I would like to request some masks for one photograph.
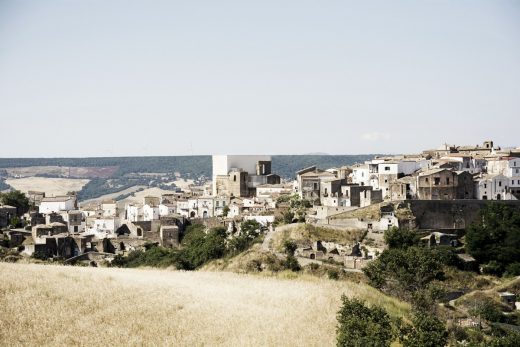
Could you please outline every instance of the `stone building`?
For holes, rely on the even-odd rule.
[[[176,226],[168,226],[164,225],[160,227],[160,242],[161,246],[166,247],[178,247],[179,245],[179,228]]]
[[[15,217],[17,212],[17,208],[13,206],[5,205],[0,205],[0,228],[7,227],[10,223],[11,219]]]
[[[213,196],[243,197],[254,196],[256,193],[256,187],[267,184],[279,184],[281,180],[278,175],[272,174],[271,169],[271,158],[268,156],[213,156]]]
[[[417,193],[418,199],[427,200],[443,200],[466,199],[470,199],[474,198],[474,191],[471,187],[473,183],[472,175],[467,172],[455,172],[451,170],[438,168],[440,169],[433,169],[422,172],[417,176]]]

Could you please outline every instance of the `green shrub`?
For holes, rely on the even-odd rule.
[[[436,317],[431,314],[424,312],[417,312],[412,319],[413,327],[403,329],[402,338],[403,347],[442,347],[446,346],[448,335],[448,333],[443,323]]]
[[[506,268],[506,270],[505,275],[511,277],[516,276],[520,276],[520,262],[514,262],[516,263],[509,264]]]
[[[416,232],[412,230],[404,229],[400,229],[396,227],[392,227],[384,232],[384,239],[389,248],[407,248],[415,245],[419,243],[419,238]]]
[[[333,269],[329,269],[327,272],[327,275],[329,279],[334,280],[338,280],[339,278],[339,272],[337,270]]]
[[[343,295],[341,299],[343,304],[337,315],[338,324],[337,329],[337,346],[351,347],[381,347],[390,346],[391,342],[393,338],[391,322],[389,316],[385,310],[378,306],[369,307],[365,306],[364,302],[356,298],[350,299]]]
[[[284,263],[285,268],[290,270],[294,272],[297,272],[301,270],[301,267],[297,259],[292,255],[288,255],[287,258]]]

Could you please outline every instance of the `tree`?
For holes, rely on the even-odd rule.
[[[287,240],[283,243],[285,253],[288,255],[294,256],[297,246],[295,242],[291,240]]]
[[[284,223],[289,224],[293,223],[294,218],[295,216],[294,212],[290,211],[286,211],[288,212],[283,213],[283,217]]]
[[[368,264],[363,270],[369,280],[371,285],[377,288],[392,292],[401,298],[410,299],[416,291],[426,289],[431,282],[435,280],[443,280],[444,274],[442,269],[443,264],[438,253],[428,248],[412,247],[405,249],[389,249],[384,251],[379,258]]]
[[[228,207],[227,205],[223,208],[222,212],[222,216],[224,217],[227,217],[230,211],[229,205]]]
[[[365,306],[364,302],[356,298],[350,299],[344,295],[341,297],[342,305],[337,315],[338,324],[337,329],[337,346],[370,347],[380,347],[389,346],[393,338],[391,322],[388,313],[382,308],[378,306],[369,307]]]
[[[488,263],[492,261],[496,261],[502,270],[506,268],[509,264],[516,262],[520,262],[520,213],[507,205],[492,203],[481,210],[478,221],[469,226],[466,233],[466,250],[470,254],[480,263]]]
[[[29,200],[23,192],[16,190],[5,193],[0,193],[0,201],[5,205],[9,205],[17,208],[17,216],[21,216],[29,210]]]
[[[414,245],[418,244],[419,239],[416,232],[412,230],[404,229],[400,229],[396,227],[393,227],[385,231],[384,235],[384,239],[389,248],[407,248]]]
[[[418,346],[425,347],[444,347],[447,343],[448,333],[444,325],[437,317],[425,312],[417,312],[412,319],[413,327],[404,330],[402,341],[404,347],[414,347]]]
[[[241,223],[241,229],[240,234],[248,238],[253,239],[259,236],[261,227],[259,223],[255,220],[248,220]]]

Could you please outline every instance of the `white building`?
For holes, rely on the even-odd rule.
[[[56,213],[63,211],[67,211],[72,210],[76,208],[76,196],[58,196],[56,197],[47,197],[43,198],[39,207],[39,213],[45,214]]]
[[[143,221],[149,221],[158,220],[160,215],[159,212],[159,206],[144,204],[142,208]]]
[[[101,205],[101,209],[103,210],[103,216],[107,216],[108,217],[117,215],[117,203],[113,200],[105,200],[107,201],[103,201]]]
[[[126,214],[126,219],[131,222],[135,222],[144,220],[143,219],[143,213],[142,206],[134,204],[128,204],[125,206]]]
[[[177,209],[177,204],[163,203],[159,205],[159,216],[165,216],[173,214],[175,214]]]
[[[189,202],[188,200],[180,199],[181,200],[177,200],[177,208],[176,210],[177,214],[181,215],[188,218],[190,215],[189,210],[190,212]]]
[[[510,200],[511,196],[508,192],[508,186],[510,179],[500,174],[491,175],[487,174],[489,175],[484,175],[480,178],[476,179],[476,188],[475,195],[477,199],[482,200]]]
[[[263,155],[213,155],[212,159],[213,167],[213,176],[212,180],[213,186],[213,195],[217,195],[217,176],[223,176],[228,175],[231,169],[241,169],[251,175],[256,175],[257,171],[257,163],[260,161],[271,161],[271,156]]]
[[[116,236],[115,232],[120,226],[120,219],[116,217],[88,217],[86,225],[86,233],[95,235],[99,238],[112,237]]]

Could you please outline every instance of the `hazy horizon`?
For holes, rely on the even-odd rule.
[[[474,145],[490,139],[501,147],[520,146],[516,126],[520,117],[520,2],[512,1],[338,1],[319,3],[311,1],[263,2],[224,1],[220,2],[137,1],[16,1],[0,0],[0,123],[0,158],[65,158],[268,153],[275,155],[323,152],[331,154],[415,153],[444,144]]]

